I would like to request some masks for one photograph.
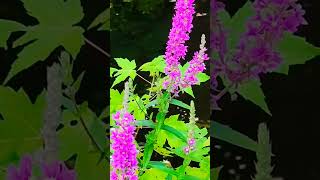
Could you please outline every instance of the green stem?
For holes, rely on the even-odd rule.
[[[150,161],[154,148],[154,146],[156,142],[158,136],[164,123],[165,117],[167,113],[169,107],[168,104],[170,100],[170,98],[169,94],[164,94],[160,96],[159,101],[160,106],[159,111],[156,117],[156,121],[157,119],[155,130],[148,135],[145,146],[144,151],[143,160],[143,164],[142,171],[144,171],[147,167]]]
[[[184,159],[182,167],[179,169],[179,173],[178,180],[183,180],[183,179],[185,175],[186,166],[187,168],[191,162],[190,158],[188,156]]]

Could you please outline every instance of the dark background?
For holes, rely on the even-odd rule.
[[[291,66],[288,76],[275,73],[269,73],[261,76],[262,82],[262,86],[268,106],[273,116],[269,116],[252,103],[247,101],[240,97],[237,101],[231,103],[230,94],[225,95],[219,102],[223,111],[216,111],[212,112],[211,119],[227,125],[240,132],[256,140],[258,124],[266,121],[270,129],[272,145],[272,150],[275,155],[273,159],[274,170],[273,173],[274,177],[281,177],[287,180],[320,180],[320,149],[318,144],[320,136],[319,128],[320,126],[319,105],[320,95],[320,58],[318,55],[303,65],[297,65]],[[212,140],[211,145],[213,152],[211,167],[224,166],[219,177],[222,180],[248,180],[255,175],[254,163],[255,159],[255,153],[246,150],[215,139]],[[320,26],[319,21],[320,13],[319,9],[320,5],[318,0],[305,0],[300,2],[306,11],[305,17],[309,25],[300,27],[296,35],[306,37],[307,41],[320,48]],[[232,15],[246,2],[243,0],[238,1],[223,1],[226,5],[227,10]]]

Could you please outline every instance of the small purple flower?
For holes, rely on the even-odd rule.
[[[76,180],[76,174],[74,170],[70,170],[66,167],[64,163],[56,161],[49,165],[45,164],[42,165],[41,170],[42,168],[43,179],[50,179],[61,180]]]
[[[65,166],[63,162],[58,162],[57,160],[55,163],[54,161],[51,165],[43,164],[41,166],[41,170],[42,175],[41,179],[46,179],[65,180],[76,180],[76,174],[74,170],[70,170]],[[32,157],[28,155],[26,155],[21,159],[20,166],[19,168],[12,166],[12,165],[8,167],[7,178],[7,180],[29,180],[32,176]]]
[[[31,156],[27,155],[29,156],[25,156],[21,159],[20,166],[19,168],[18,168],[12,165],[11,164],[8,168],[7,175],[7,179],[10,180],[29,180],[31,178],[32,172],[32,160]]]

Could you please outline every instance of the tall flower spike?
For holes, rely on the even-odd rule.
[[[187,47],[185,44],[186,41],[189,40],[189,35],[191,31],[193,26],[192,24],[193,16],[195,12],[194,3],[195,0],[177,0],[175,7],[175,14],[173,18],[172,27],[169,34],[169,38],[166,49],[165,56],[166,65],[165,70],[166,75],[170,78],[166,81],[165,81],[163,85],[165,89],[170,88],[172,93],[176,93],[179,87],[180,80],[181,76],[179,68],[179,62],[181,58],[184,59],[186,55],[187,51]]]
[[[195,110],[194,103],[192,100],[190,106],[191,107],[190,110],[189,126],[187,141],[188,145],[184,148],[184,152],[187,154],[188,154],[195,149],[195,145],[196,141],[194,137],[194,127],[196,126],[195,124],[197,120],[197,118],[195,116]]]
[[[187,70],[186,71],[185,76],[182,82],[182,87],[188,87],[192,85],[195,85],[198,81],[197,77],[195,76],[199,73],[202,72],[206,69],[205,66],[204,61],[208,60],[209,58],[207,54],[206,53],[205,42],[206,44],[205,36],[206,35],[202,34],[201,39],[200,49],[199,51],[194,53],[194,57],[193,58],[190,62],[190,64]]]
[[[113,152],[111,159],[112,171],[110,176],[111,180],[137,180],[138,178],[137,174],[138,164],[137,158],[138,152],[137,148],[136,148],[134,135],[135,131],[134,118],[128,111],[129,89],[129,83],[126,81],[125,86],[123,104],[123,109],[112,116],[116,123],[117,127],[111,129],[111,148]]]

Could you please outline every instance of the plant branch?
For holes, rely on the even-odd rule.
[[[86,38],[84,38],[85,42],[87,43],[102,53],[108,57],[111,58],[111,55],[98,46],[88,39]]]
[[[138,77],[139,77],[151,85],[153,84],[151,82],[147,80],[143,77],[137,73],[136,73]]]

